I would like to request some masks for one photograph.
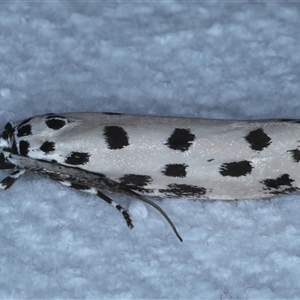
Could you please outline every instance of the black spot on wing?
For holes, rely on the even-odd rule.
[[[282,176],[278,177],[275,179],[266,179],[262,181],[266,187],[273,188],[277,189],[278,188],[284,185],[291,186],[291,184],[294,180],[290,178],[288,174],[283,174]]]
[[[220,168],[220,173],[222,176],[226,176],[237,177],[244,176],[251,173],[253,167],[252,167],[250,162],[245,160],[245,161],[234,162],[226,163],[222,164]]]
[[[280,122],[285,122],[296,123],[300,123],[300,120],[298,119],[290,119],[286,118],[284,119],[279,119]]]
[[[40,148],[40,150],[46,153],[47,153],[51,152],[55,150],[55,144],[56,143],[47,141],[45,142],[44,142]]]
[[[191,185],[181,184],[169,184],[168,187],[168,189],[160,189],[159,192],[164,194],[169,197],[200,197],[205,195],[207,191],[206,188],[202,187],[195,186]]]
[[[28,156],[26,155],[28,154],[30,145],[28,141],[23,140],[19,142],[19,144],[20,154],[24,156]]]
[[[86,164],[89,160],[90,155],[89,153],[81,152],[72,152],[66,157],[65,162],[66,163],[72,165],[81,165]]]
[[[129,140],[127,132],[121,127],[117,126],[106,126],[104,129],[104,133],[105,139],[109,149],[115,150],[117,149],[121,149],[129,145]]]
[[[294,182],[294,180],[290,178],[289,174],[284,174],[274,179],[266,179],[260,182],[266,187],[263,188],[271,193],[269,194],[277,195],[282,194],[286,194],[294,192],[300,189],[296,188],[298,187],[293,187],[292,182]]]
[[[208,159],[207,162],[211,162],[215,159]]]
[[[19,137],[26,136],[27,136],[32,134],[31,127],[31,125],[29,124],[25,124],[27,125],[23,125],[21,128],[19,125],[18,130],[17,136]]]
[[[271,138],[266,134],[262,128],[260,128],[250,132],[245,138],[246,140],[250,145],[251,149],[259,151],[263,150],[263,149],[268,147],[271,143]]]
[[[291,122],[295,121],[295,119],[283,118],[278,120],[281,122]]]
[[[135,190],[139,190],[148,184],[152,182],[152,178],[150,176],[144,175],[126,174],[123,177],[119,178],[121,186],[122,185],[124,185],[129,188]]]
[[[62,128],[67,124],[68,120],[64,117],[58,115],[54,115],[50,114],[52,115],[47,116],[45,122],[48,127],[49,128],[54,130],[58,130]]]
[[[26,124],[30,121],[31,121],[32,118],[27,118],[29,119],[26,119],[19,124],[18,123],[18,128],[19,128]]]
[[[300,160],[300,150],[298,149],[294,149],[292,150],[287,151],[291,153],[292,153],[292,158],[293,158],[295,162],[299,162]]]
[[[187,165],[183,164],[167,164],[162,172],[164,175],[172,177],[182,177],[180,178],[186,177],[187,174],[186,169]]]
[[[103,114],[110,115],[122,115],[122,113],[110,112],[103,112]]]
[[[190,129],[188,129],[176,128],[165,144],[166,145],[171,149],[175,150],[179,150],[183,152],[188,150],[189,148],[192,144],[195,139],[195,135],[190,132]]]

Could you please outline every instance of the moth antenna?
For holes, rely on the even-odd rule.
[[[179,234],[175,226],[171,220],[162,208],[158,205],[152,201],[133,191],[129,189],[125,189],[126,193],[131,196],[137,198],[142,201],[150,205],[160,212],[163,217],[165,218],[173,230],[175,234],[182,243],[183,241],[183,240]]]

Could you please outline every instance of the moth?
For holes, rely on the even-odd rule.
[[[96,195],[119,210],[125,219],[129,228],[133,228],[131,217],[125,209],[107,195],[112,192],[124,193],[151,205],[163,215],[181,241],[181,237],[167,214],[148,197],[156,197],[229,200],[249,198],[264,198],[298,191],[300,187],[299,163],[300,159],[300,120],[293,119],[245,120],[217,120],[190,118],[130,115],[115,113],[76,113],[56,114],[52,113],[33,117],[18,123],[7,123],[0,137],[0,169],[13,169],[12,174],[1,181],[0,188],[7,189],[21,176],[27,171],[33,171],[51,178],[65,185],[81,191]]]

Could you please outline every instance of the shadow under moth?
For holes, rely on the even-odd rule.
[[[300,120],[292,119],[244,120],[217,120],[190,118],[131,115],[115,113],[77,113],[55,114],[51,113],[30,118],[18,123],[7,123],[0,137],[0,169],[13,169],[12,174],[1,181],[0,188],[7,189],[26,171],[33,171],[47,176],[67,186],[96,195],[119,210],[125,219],[129,228],[133,228],[132,220],[126,209],[107,196],[107,192],[124,193],[152,205],[161,213],[171,226],[178,238],[182,240],[170,218],[156,203],[149,199],[150,196],[159,197],[227,200],[263,198],[299,191],[300,185],[299,163],[300,159]]]

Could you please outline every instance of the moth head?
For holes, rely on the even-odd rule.
[[[13,169],[15,166],[7,160],[7,156],[8,157],[10,153],[14,153],[15,152],[14,148],[14,144],[15,124],[10,122],[5,125],[3,132],[1,133],[0,140],[0,169]]]

